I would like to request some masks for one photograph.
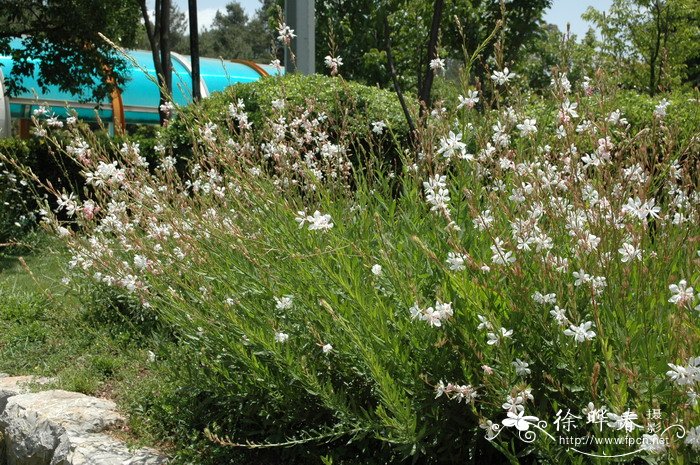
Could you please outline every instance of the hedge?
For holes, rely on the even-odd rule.
[[[327,76],[290,74],[282,77],[266,77],[252,83],[236,84],[203,100],[199,103],[181,109],[178,116],[167,129],[164,135],[167,141],[177,148],[177,152],[181,157],[191,154],[192,139],[191,132],[187,130],[188,121],[213,122],[222,128],[227,127],[229,105],[241,99],[244,103],[248,118],[253,123],[255,142],[261,142],[274,115],[273,101],[282,99],[285,103],[283,114],[297,116],[300,109],[313,108],[324,112],[328,117],[331,142],[338,142],[341,133],[352,136],[355,155],[361,155],[371,142],[377,152],[376,140],[380,139],[380,153],[374,153],[378,158],[390,161],[396,160],[398,152],[408,139],[409,129],[396,94],[390,91]],[[372,122],[382,121],[388,126],[385,135],[379,139],[372,131]],[[406,100],[412,104],[415,99],[408,95]]]

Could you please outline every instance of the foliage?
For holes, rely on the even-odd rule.
[[[625,84],[629,87],[641,86],[652,96],[660,90],[671,90],[686,80],[687,75],[697,74],[697,70],[689,70],[687,65],[700,56],[700,45],[697,40],[700,30],[698,20],[700,9],[697,2],[690,0],[614,0],[608,12],[603,12],[590,8],[583,17],[595,23],[601,34],[600,47],[603,57],[607,58],[607,64],[614,64],[624,69]]]
[[[77,391],[93,395],[103,393],[121,395],[121,383],[134,384],[140,370],[144,375],[148,364],[148,346],[145,339],[132,332],[133,327],[92,320],[87,311],[99,312],[104,301],[84,295],[80,301],[61,284],[67,256],[59,241],[45,235],[38,235],[31,240],[31,247],[25,251],[21,263],[19,256],[8,254],[0,257],[0,372],[16,375],[28,375],[47,376],[55,379],[53,387]]]
[[[433,1],[420,1],[391,0],[384,2],[359,1],[321,2],[316,3],[317,23],[317,63],[323,63],[325,56],[340,53],[345,61],[344,73],[347,78],[373,85],[387,86],[391,83],[386,64],[386,35],[390,34],[399,75],[404,88],[416,92],[421,86],[421,81],[428,64],[425,43],[432,17]],[[474,0],[446,3],[441,32],[440,57],[453,59],[463,63],[465,50],[471,55],[492,32],[502,15],[499,2]],[[511,62],[517,57],[522,47],[540,34],[539,26],[543,12],[551,4],[551,0],[524,1],[516,0],[507,2],[506,17],[506,31],[508,39],[502,51],[504,62]],[[486,76],[486,63],[480,63],[473,70],[482,81]],[[484,52],[485,57],[495,55],[492,43]],[[385,19],[389,27],[389,32],[385,26]]]
[[[323,113],[328,120],[330,142],[337,144],[341,142],[340,133],[348,138],[342,141],[358,158],[362,158],[370,145],[379,150],[375,155],[380,159],[394,163],[398,160],[398,144],[405,143],[408,137],[408,128],[396,96],[391,92],[340,79],[317,75],[307,76],[296,74],[290,74],[283,77],[268,77],[255,82],[231,86],[221,93],[216,93],[199,104],[182,109],[182,116],[177,118],[164,133],[166,143],[178,146],[177,154],[189,159],[194,135],[190,123],[193,116],[212,123],[234,136],[240,129],[241,123],[230,125],[231,112],[241,100],[247,112],[247,119],[254,128],[261,128],[251,134],[257,144],[265,141],[261,138],[275,125],[280,124],[279,118],[285,118],[290,121],[299,110],[317,114]],[[383,121],[388,129],[381,136],[373,132],[373,123]],[[285,110],[278,112],[276,106],[283,105]]]
[[[39,139],[23,140],[14,138],[0,139],[0,201],[4,207],[0,211],[0,243],[14,244],[17,240],[21,242],[22,237],[34,227],[36,213],[39,204],[37,198],[43,195],[35,189],[35,184],[26,181],[21,172],[14,164],[14,162],[32,170],[43,183],[49,183],[59,189],[74,190],[77,184],[71,184],[81,179],[76,165],[72,164],[69,159],[57,155],[44,140]]]
[[[40,204],[39,199],[45,197],[46,191],[40,185],[49,185],[56,189],[68,192],[72,191],[81,192],[84,187],[80,165],[73,163],[71,159],[54,150],[41,138],[22,140],[18,138],[0,139],[0,202],[3,206],[0,210],[0,243],[5,247],[21,247],[23,238],[36,227],[36,214]],[[155,131],[146,127],[136,129],[131,135],[114,137],[111,158],[117,157],[120,151],[126,148],[136,150],[147,160],[156,160],[155,144],[156,146]],[[95,131],[91,138],[104,141],[109,138],[105,132]],[[34,182],[28,182],[23,175],[24,170],[30,170],[36,178]]]
[[[99,0],[3,0],[0,4],[0,53],[13,56],[13,70],[4,72],[9,94],[26,91],[22,84],[25,77],[36,75],[43,91],[52,84],[83,99],[101,102],[115,86],[120,87],[125,81],[126,61],[97,35],[101,32],[126,47],[134,45],[138,26],[138,10],[134,8],[133,0],[118,0],[107,2]],[[19,43],[20,47],[10,48],[10,41],[14,37]]]
[[[168,428],[163,437],[182,445],[182,459],[199,455],[212,463],[260,462],[315,463],[323,456],[335,463],[453,463],[469,457],[476,463],[585,463],[581,456],[545,436],[558,435],[554,421],[559,411],[607,410],[606,435],[624,435],[614,417],[633,409],[640,424],[650,422],[653,408],[664,412],[664,423],[700,424],[698,354],[700,344],[698,286],[699,195],[696,189],[700,144],[695,123],[682,129],[673,114],[684,106],[682,94],[636,100],[600,72],[575,89],[558,73],[550,97],[530,97],[503,73],[468,102],[447,102],[431,114],[418,136],[420,150],[401,151],[400,170],[388,172],[372,160],[382,149],[373,138],[368,141],[364,169],[353,169],[349,148],[387,103],[370,100],[378,91],[338,79],[290,77],[235,87],[206,103],[180,111],[170,135],[161,136],[158,163],[149,167],[134,150],[118,151],[91,140],[90,156],[79,161],[92,188],[84,198],[66,201],[46,223],[58,232],[70,227],[81,233],[63,234],[72,254],[76,283],[94,280],[128,294],[172,330],[178,348],[153,396],[132,406],[148,413],[155,428]],[[696,443],[674,439],[670,446],[638,452],[650,461],[697,462]],[[528,445],[507,420],[523,415],[537,442]],[[186,168],[175,170],[174,150],[190,143],[196,147]],[[612,444],[583,450],[609,454],[629,451]],[[86,139],[78,127],[70,127],[60,138]],[[50,132],[46,139],[60,150],[60,139]],[[628,435],[641,439],[646,432],[633,427]],[[598,433],[581,423],[581,435]]]
[[[517,61],[514,66],[515,71],[526,79],[528,88],[538,92],[549,92],[554,69],[567,73],[568,78],[573,85],[581,85],[585,76],[593,76],[602,64],[596,50],[596,42],[595,33],[592,28],[579,42],[577,37],[567,32],[561,32],[555,25],[549,25],[543,29],[541,34],[526,45],[522,52],[524,59]]]
[[[234,1],[227,4],[224,13],[218,10],[211,27],[211,28],[200,34],[200,51],[202,56],[213,57],[220,57],[224,59],[244,59],[269,61],[272,55],[271,49],[273,48],[274,38],[268,26],[266,16],[268,8],[264,3],[253,18],[248,18],[239,2]]]
[[[171,5],[170,18],[169,35],[172,51],[183,54],[189,54],[189,34],[188,30],[189,24],[186,14],[178,8],[178,5]],[[151,49],[145,26],[141,25],[135,48],[149,50]]]

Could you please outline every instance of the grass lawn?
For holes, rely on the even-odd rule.
[[[7,254],[0,256],[0,372],[12,375],[35,375],[52,377],[56,380],[52,387],[112,398],[119,401],[122,393],[131,391],[135,383],[149,374],[147,338],[116,322],[104,322],[101,313],[107,301],[96,295],[74,295],[67,292],[61,282],[63,269],[69,258],[54,239],[41,235],[34,238],[30,247],[21,254]]]

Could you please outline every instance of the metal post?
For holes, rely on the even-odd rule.
[[[0,138],[7,138],[11,136],[11,116],[9,104],[9,97],[5,95],[4,82],[4,78],[1,68],[0,71]]]
[[[306,74],[315,74],[315,0],[285,0],[285,21],[294,30],[297,37],[292,40],[291,48],[296,58],[296,68],[289,55],[289,51],[285,49],[285,68],[286,72],[292,72],[296,71]]]

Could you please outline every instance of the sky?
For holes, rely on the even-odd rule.
[[[600,9],[607,9],[613,0],[599,0],[595,1],[587,0],[554,0],[552,8],[545,12],[544,18],[547,22],[555,24],[563,31],[566,29],[566,24],[570,22],[572,32],[580,37],[587,31],[589,25],[579,17],[590,6]],[[213,20],[217,10],[225,10],[225,5],[229,2],[226,0],[198,0],[198,19],[201,29],[209,27]],[[256,10],[260,5],[260,0],[239,0],[239,2],[249,16],[253,16]],[[180,9],[186,12],[188,7],[188,0],[174,0]]]

